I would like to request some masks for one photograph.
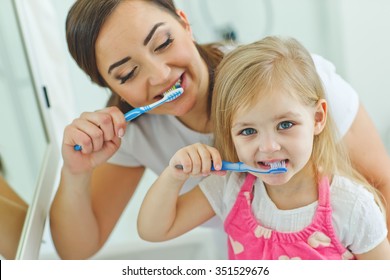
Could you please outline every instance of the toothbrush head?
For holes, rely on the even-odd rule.
[[[287,168],[283,167],[279,167],[279,168],[270,169],[269,172],[269,174],[278,174],[287,172]]]
[[[164,93],[164,98],[165,102],[170,102],[174,100],[181,95],[184,91],[182,87],[181,87],[179,83],[176,83],[174,86]]]
[[[268,170],[269,172],[269,174],[278,174],[287,172],[287,170],[286,165],[284,159],[283,161],[270,163],[270,167],[272,167]]]

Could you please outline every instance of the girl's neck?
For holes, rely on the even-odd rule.
[[[318,200],[318,183],[315,174],[314,169],[307,165],[303,170],[293,176],[286,184],[275,186],[265,185],[268,195],[278,209],[283,210],[289,210],[298,208],[306,206]]]

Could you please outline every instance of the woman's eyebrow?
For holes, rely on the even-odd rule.
[[[131,59],[131,57],[129,56],[127,57],[126,57],[116,62],[111,65],[110,66],[108,70],[108,74],[110,74],[113,69],[125,63]]]
[[[165,24],[164,22],[160,22],[156,24],[155,24],[148,34],[143,43],[145,47],[148,44],[158,27],[160,27],[160,26]]]
[[[164,22],[160,22],[155,24],[146,37],[143,43],[145,47],[148,43],[149,43],[155,32],[159,27],[165,24]],[[109,66],[108,73],[109,75],[113,69],[125,63],[131,59],[132,58],[128,56],[116,62]]]

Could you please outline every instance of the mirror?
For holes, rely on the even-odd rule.
[[[44,225],[49,204],[59,159],[58,151],[53,142],[47,116],[49,105],[44,87],[38,87],[32,66],[29,62],[29,49],[24,40],[23,27],[20,21],[20,11],[17,0],[3,0],[0,4],[0,126],[1,130],[0,145],[1,166],[2,170],[0,179],[0,257],[8,259],[34,259],[38,257]]]

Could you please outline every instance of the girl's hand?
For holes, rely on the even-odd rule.
[[[169,165],[173,175],[180,180],[185,180],[192,176],[207,176],[211,174],[224,175],[227,173],[224,171],[219,171],[222,165],[222,160],[220,154],[216,148],[201,143],[197,143],[192,145],[187,146],[177,151],[171,159]],[[210,171],[213,164],[216,171]]]
[[[107,161],[118,149],[121,143],[120,138],[124,135],[126,127],[126,122],[123,113],[116,107],[109,107],[98,111],[82,113],[80,117],[76,119],[69,125],[65,128],[62,146],[62,154],[64,162],[64,166],[73,173],[80,173],[92,171],[98,165]],[[77,151],[73,148],[76,144],[82,146],[82,151]]]

